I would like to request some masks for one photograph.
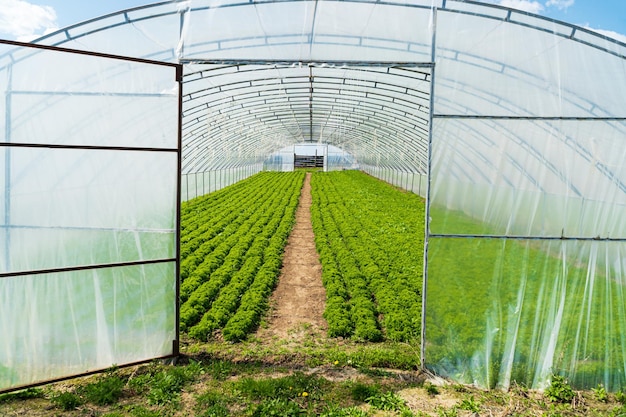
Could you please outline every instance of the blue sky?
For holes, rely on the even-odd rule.
[[[154,0],[0,0],[0,38],[27,41],[54,30],[120,10],[155,2]],[[483,0],[483,2],[497,4],[523,10],[592,29],[626,42],[626,0]]]

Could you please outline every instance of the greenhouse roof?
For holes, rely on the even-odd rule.
[[[532,119],[536,133],[545,133],[569,124],[568,120],[603,119],[602,128],[614,131],[624,115],[621,98],[626,46],[589,30],[519,11],[470,1],[419,0],[390,2],[370,1],[193,1],[163,2],[119,12],[74,25],[39,39],[37,43],[185,64],[183,124],[183,174],[249,164],[290,143],[315,142],[335,144],[356,156],[360,163],[382,165],[406,171],[426,173],[431,119],[453,118],[458,128],[477,136],[486,136],[471,119],[491,117],[486,129],[503,129],[524,153],[534,155],[556,181],[563,182],[562,167],[542,158],[536,144],[518,132],[516,119]],[[483,145],[460,151],[452,167],[455,175],[470,176],[477,181],[488,179],[493,168],[488,161],[502,151],[483,141]],[[583,159],[588,159],[592,151],[582,146],[571,146],[567,135],[560,140]],[[530,169],[520,163],[515,167],[530,183],[539,184]],[[579,186],[571,183],[570,192],[580,193]]]

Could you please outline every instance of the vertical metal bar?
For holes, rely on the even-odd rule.
[[[178,46],[176,50],[177,59],[180,61],[184,56],[184,31],[185,21],[186,15],[189,9],[185,9],[180,11],[179,22],[179,42]]]
[[[181,197],[182,175],[182,117],[183,103],[182,99],[183,95],[183,66],[179,64],[176,68],[176,80],[178,84],[178,112],[177,119],[178,123],[177,130],[178,137],[177,164],[177,193],[176,216],[176,264],[175,268],[176,286],[175,307],[176,311],[175,316],[175,339],[173,342],[173,355],[177,357],[180,353],[179,347],[180,345],[180,290],[181,236]]]
[[[430,84],[429,111],[429,124],[427,158],[427,179],[426,202],[425,227],[423,269],[422,300],[421,335],[420,360],[422,369],[425,369],[425,364],[426,329],[427,290],[428,280],[428,257],[429,235],[430,202],[431,184],[432,150],[433,128],[434,92],[435,82],[436,39],[437,13],[437,7],[431,8],[432,20],[431,25],[432,30],[431,47],[431,60],[432,64]]]
[[[310,85],[309,96],[309,122],[310,126],[309,139],[310,142],[313,142],[313,84],[312,67],[313,66],[309,65],[309,81]],[[317,1],[316,4],[317,6]]]
[[[11,270],[10,248],[11,244],[11,230],[10,226],[11,222],[11,146],[4,147],[5,157],[5,173],[4,190],[5,196],[4,213],[5,237],[5,267],[7,271]],[[12,73],[13,65],[11,64],[7,68],[8,74],[7,90],[5,97],[5,142],[10,143],[12,134],[11,119],[11,106],[12,100],[11,96],[12,82]]]

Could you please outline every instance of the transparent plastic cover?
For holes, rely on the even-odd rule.
[[[0,70],[0,110],[3,139],[0,148],[0,223],[0,391],[64,377],[173,354],[176,330],[177,228],[179,84],[175,65],[155,64],[30,47],[11,48],[11,58]]]

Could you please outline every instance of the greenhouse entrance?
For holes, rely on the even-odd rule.
[[[294,168],[324,168],[324,155],[302,155],[294,154]]]

